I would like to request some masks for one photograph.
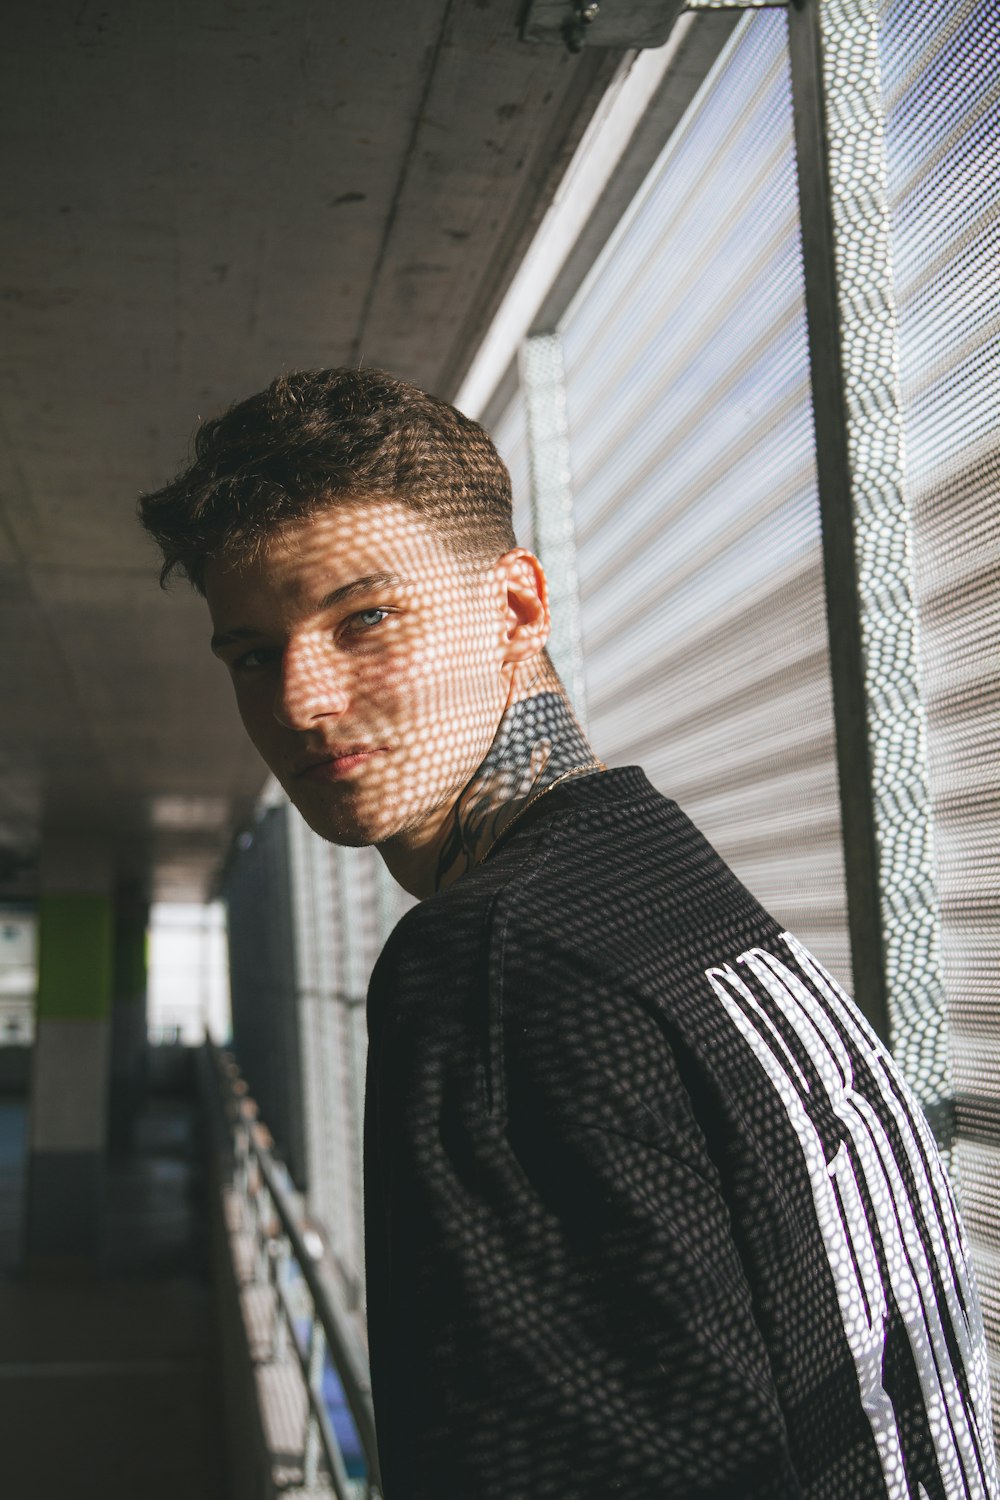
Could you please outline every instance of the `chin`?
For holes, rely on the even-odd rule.
[[[333,787],[303,786],[301,782],[284,782],[286,793],[309,827],[323,840],[342,847],[359,848],[385,845],[398,836],[421,828],[429,818],[434,818],[454,802],[467,778],[463,770],[460,780],[450,778],[440,784],[419,784],[418,778],[384,779],[373,785],[343,784]]]
[[[359,831],[341,830],[331,830],[319,828],[314,830],[326,841],[338,847],[351,848],[363,848],[374,847],[378,841],[377,836],[367,836]]]
[[[371,847],[396,831],[396,822],[387,816],[384,806],[370,805],[366,808],[346,800],[342,806],[332,806],[323,799],[308,797],[289,797],[305,822],[319,837],[338,846],[354,848]]]
[[[380,826],[368,827],[366,820],[341,816],[331,817],[328,810],[299,806],[298,810],[309,827],[324,840],[339,846],[355,848],[369,847],[378,842],[382,834]]]

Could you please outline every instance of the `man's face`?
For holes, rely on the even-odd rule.
[[[209,565],[205,588],[214,626],[213,648],[229,667],[244,725],[256,748],[312,829],[334,842],[353,846],[382,843],[403,832],[420,838],[437,825],[485,756],[505,706],[507,680],[504,674],[504,589],[493,571],[464,564],[420,517],[395,501],[340,502],[282,530],[255,561],[236,566]]]

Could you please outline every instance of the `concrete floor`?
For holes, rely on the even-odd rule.
[[[100,1268],[88,1284],[33,1284],[20,1279],[15,1269],[23,1182],[23,1102],[0,1101],[0,1488],[6,1500],[98,1500],[222,1500],[226,1493],[214,1308],[201,1195],[201,1150],[193,1076],[182,1066],[167,1086],[151,1093],[138,1119],[133,1149],[125,1158],[109,1161],[106,1189],[104,1251]]]

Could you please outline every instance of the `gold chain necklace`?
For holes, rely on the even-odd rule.
[[[483,861],[489,856],[498,843],[513,827],[516,822],[527,812],[529,808],[567,779],[597,771],[604,772],[608,769],[602,761],[595,761],[583,766],[572,768],[556,777],[545,787],[527,800],[519,810],[503,825],[481,857]]]

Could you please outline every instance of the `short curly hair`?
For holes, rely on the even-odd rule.
[[[379,369],[332,369],[290,372],[201,426],[195,437],[195,460],[167,486],[139,498],[140,520],[162,552],[161,585],[176,571],[204,595],[206,566],[211,560],[250,558],[285,524],[343,500],[394,500],[422,515],[463,558],[487,561],[514,547],[510,476],[485,429],[450,405]]]

